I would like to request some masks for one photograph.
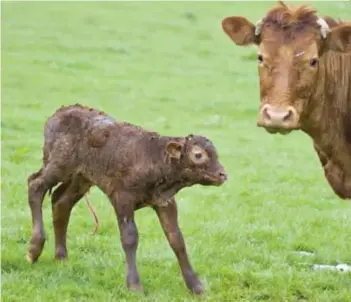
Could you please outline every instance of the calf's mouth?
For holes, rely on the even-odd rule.
[[[208,172],[203,172],[203,179],[205,180],[206,184],[211,185],[219,186],[224,184],[227,181],[228,177],[227,173],[223,171],[219,171],[219,172],[212,173]]]

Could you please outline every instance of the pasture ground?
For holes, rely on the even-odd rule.
[[[338,261],[351,264],[351,203],[338,199],[327,184],[310,139],[300,131],[287,136],[270,135],[256,126],[258,102],[258,84],[255,48],[237,48],[222,32],[220,24],[223,16],[245,14],[255,23],[275,2],[234,3],[222,2],[19,2],[2,2],[2,195],[1,204],[2,302],[37,301],[191,301],[195,300],[214,301],[351,301],[351,274],[312,271],[308,265],[315,263],[334,264]],[[48,239],[42,256],[37,264],[32,266],[24,260],[31,231],[31,221],[27,198],[27,177],[41,166],[44,121],[60,106],[77,102],[100,108],[118,119],[126,120],[167,135],[204,134],[213,140],[230,175],[229,181],[221,188],[192,187],[179,193],[178,198],[181,225],[193,266],[206,286],[208,294],[206,298],[193,298],[187,291],[174,256],[162,232],[155,214],[150,208],[138,211],[136,217],[140,235],[138,266],[147,296],[141,297],[126,290],[124,258],[114,213],[106,197],[95,188],[90,197],[100,219],[100,232],[94,237],[89,235],[93,228],[93,220],[84,202],[80,202],[74,209],[70,224],[68,238],[69,260],[63,264],[53,261],[53,237],[49,197],[44,200],[44,216]],[[350,18],[350,2],[313,2],[320,12],[342,18]],[[313,257],[295,255],[297,249],[316,252]]]

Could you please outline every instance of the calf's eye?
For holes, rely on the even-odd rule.
[[[316,58],[314,58],[310,60],[310,66],[315,67],[317,65],[318,61]]]
[[[258,61],[259,64],[263,63],[263,56],[262,55],[258,55],[257,57]]]
[[[201,159],[202,157],[202,153],[195,153],[195,158],[197,159]]]

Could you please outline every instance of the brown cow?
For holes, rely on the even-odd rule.
[[[118,122],[101,111],[78,105],[59,108],[47,121],[44,129],[43,167],[28,177],[28,197],[32,216],[33,228],[27,258],[31,263],[36,262],[42,252],[45,241],[45,233],[42,215],[42,204],[44,196],[50,189],[59,184],[52,195],[52,207],[55,238],[55,257],[60,260],[67,257],[66,237],[68,224],[72,208],[95,184],[109,197],[116,214],[123,248],[125,252],[127,265],[127,284],[129,289],[142,291],[142,287],[136,265],[136,252],[138,244],[138,233],[134,218],[134,211],[147,206],[152,207],[155,211],[171,246],[178,260],[187,287],[193,292],[199,294],[203,292],[203,288],[189,261],[183,237],[178,225],[177,210],[175,195],[179,190],[196,184],[212,186],[220,186],[227,180],[227,173],[219,161],[216,149],[210,140],[200,135],[189,135],[185,137],[172,137],[162,136],[125,122]]]
[[[258,49],[258,68],[260,83],[260,108],[257,124],[271,133],[287,134],[293,130],[302,130],[310,136],[324,169],[326,178],[336,194],[343,199],[351,198],[351,23],[337,21],[329,17],[322,18],[318,16],[316,10],[307,6],[287,7],[282,1],[279,5],[269,10],[266,15],[254,25],[245,18],[240,16],[225,17],[222,22],[223,31],[239,46],[256,45]]]

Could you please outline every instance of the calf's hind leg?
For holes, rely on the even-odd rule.
[[[66,238],[68,225],[71,213],[74,206],[88,191],[92,185],[89,181],[81,177],[76,177],[63,183],[53,192],[52,197],[52,208],[53,222],[55,237],[55,259],[65,259],[67,256]]]
[[[44,197],[48,190],[55,186],[58,182],[58,178],[55,174],[56,170],[50,165],[42,168],[37,172],[32,174],[28,177],[28,202],[30,207],[32,219],[32,233],[27,254],[27,260],[32,263],[36,262],[41,254],[44,247],[45,241],[45,231],[43,223],[42,209],[42,205]]]
[[[174,197],[172,200],[165,206],[154,207],[159,219],[161,225],[167,238],[169,243],[175,254],[178,260],[179,265],[181,269],[183,277],[188,288],[192,292],[196,294],[202,294],[204,290],[202,285],[195,273],[191,265],[187,254],[186,247],[181,231],[178,224],[177,204]]]

